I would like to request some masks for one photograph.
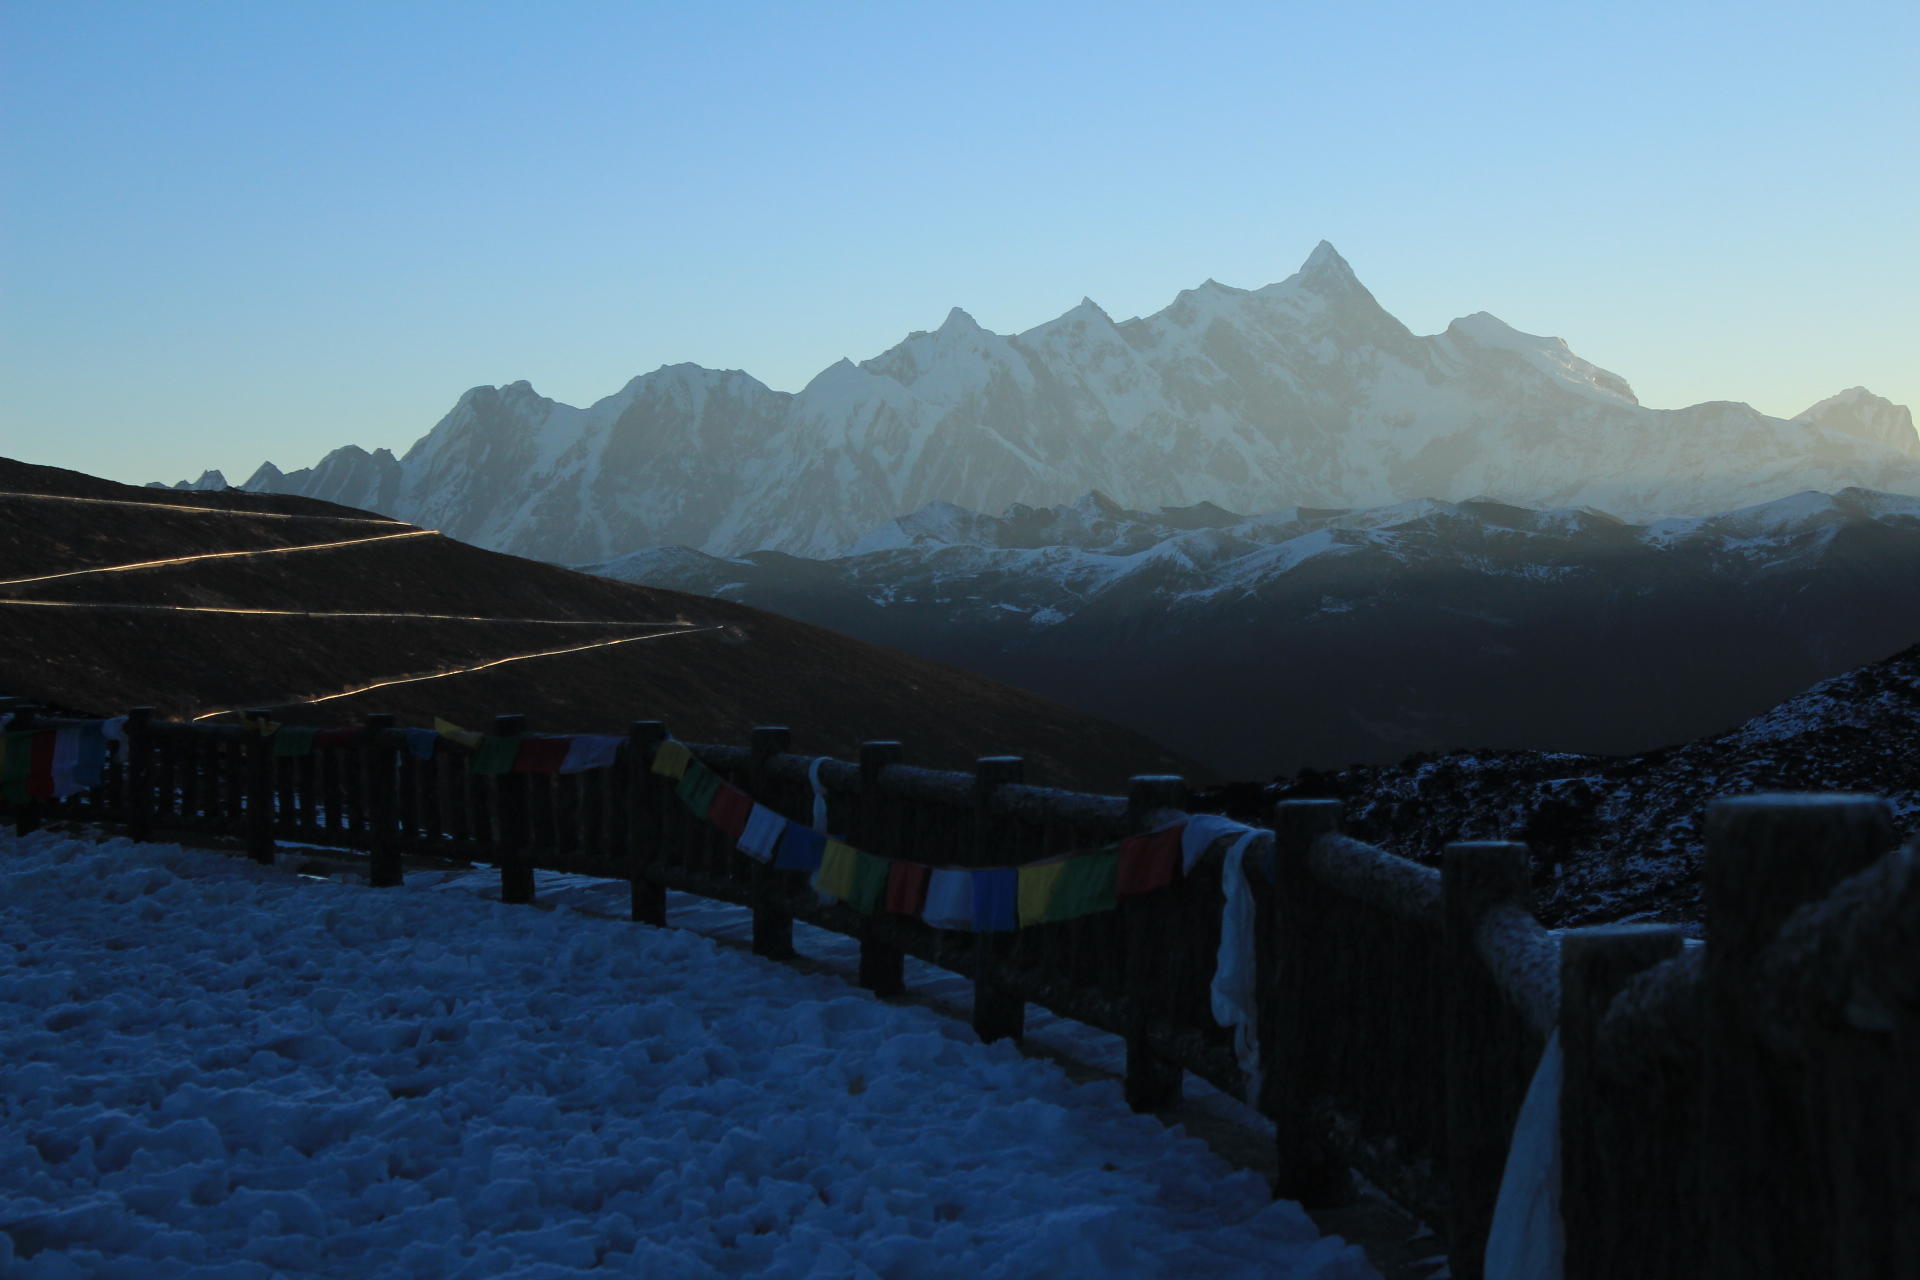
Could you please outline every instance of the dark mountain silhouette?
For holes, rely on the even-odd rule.
[[[484,550],[345,507],[286,495],[139,489],[68,471],[0,460],[0,654],[0,692],[85,714],[113,714],[140,703],[179,719],[230,708],[271,707],[284,720],[343,724],[375,710],[396,713],[404,724],[429,724],[434,715],[480,728],[497,712],[526,712],[537,730],[615,732],[634,719],[662,719],[686,739],[741,742],[753,724],[789,724],[796,750],[851,757],[863,739],[901,738],[913,763],[963,769],[982,754],[1025,754],[1031,781],[1117,790],[1132,773],[1205,771],[1142,736],[988,679],[734,604],[617,582]],[[309,700],[380,683],[611,640],[629,642],[403,683],[309,705]],[[119,572],[59,575],[132,563],[233,552],[248,553]]]

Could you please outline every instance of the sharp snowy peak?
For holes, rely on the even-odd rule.
[[[1914,456],[1920,456],[1920,437],[1917,433],[1909,407],[1894,404],[1862,387],[1854,387],[1821,401],[1799,414],[1795,420],[1862,438]]]
[[[1559,339],[1526,335],[1483,313],[1459,319],[1438,336],[1415,336],[1384,310],[1331,245],[1321,243],[1292,277],[1252,291],[1208,281],[1154,315],[1117,322],[1091,300],[1018,335],[993,334],[956,307],[940,325],[863,362],[838,361],[794,395],[771,390],[744,373],[682,365],[660,368],[585,409],[556,403],[523,383],[475,389],[401,458],[349,448],[291,474],[263,466],[247,487],[319,496],[428,524],[490,547],[562,562],[597,560],[645,546],[680,543],[722,556],[764,548],[802,555],[836,555],[883,522],[941,501],[976,511],[1051,504],[1094,489],[1129,507],[1375,506],[1430,495],[1556,506],[1596,505],[1632,517],[1715,512],[1811,487],[1920,492],[1920,457],[1905,410],[1852,391],[1789,421],[1720,401],[1672,411],[1641,407],[1624,380],[1579,358]]]

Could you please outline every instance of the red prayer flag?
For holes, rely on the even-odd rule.
[[[930,866],[897,860],[890,868],[885,890],[884,905],[889,912],[918,917],[924,908],[931,871]]]
[[[57,734],[52,730],[34,732],[31,742],[31,754],[26,784],[27,794],[34,799],[54,799],[55,795],[52,766]]]
[[[1120,896],[1144,893],[1167,886],[1171,883],[1180,864],[1183,826],[1176,826],[1157,832],[1129,837],[1120,841],[1117,892]]]
[[[359,739],[362,731],[358,728],[335,728],[316,731],[312,746],[317,748],[347,746],[355,744]]]
[[[558,773],[571,744],[571,737],[563,735],[529,735],[522,736],[513,765],[513,771],[523,773]]]
[[[752,798],[744,791],[726,782],[722,782],[714,795],[706,816],[709,822],[727,834],[730,839],[737,842],[744,830],[751,815],[753,804]]]

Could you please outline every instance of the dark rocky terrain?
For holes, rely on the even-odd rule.
[[[1717,796],[1769,791],[1853,791],[1888,796],[1901,832],[1920,833],[1920,644],[1819,684],[1727,733],[1641,754],[1612,757],[1529,751],[1469,751],[1413,757],[1394,765],[1303,773],[1278,785],[1233,787],[1210,795],[1215,804],[1243,812],[1261,812],[1280,798],[1336,796],[1345,800],[1348,831],[1405,856],[1434,864],[1449,840],[1525,840],[1534,848],[1536,896],[1541,917],[1553,926],[1628,920],[1700,922],[1701,825],[1708,802]]]

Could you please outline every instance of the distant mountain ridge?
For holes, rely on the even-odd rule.
[[[1132,726],[1240,778],[1477,745],[1628,753],[1717,731],[1816,681],[1898,649],[1920,632],[1920,498],[1850,488],[1835,494],[1809,492],[1717,515],[1634,523],[1592,508],[1527,509],[1481,499],[1455,503],[1422,500],[1363,510],[1296,508],[1247,517],[1210,504],[1140,513],[1096,493],[1061,508],[1012,507],[997,517],[937,503],[868,532],[847,556],[811,560],[768,551],[724,559],[683,548],[655,548],[583,567],[606,576],[745,603],[993,676]]]
[[[1484,312],[1457,319],[1440,335],[1416,336],[1381,307],[1331,245],[1322,242],[1293,277],[1252,291],[1206,281],[1154,315],[1116,323],[1091,300],[1017,336],[991,334],[956,307],[936,331],[915,333],[870,361],[837,361],[796,394],[773,391],[743,372],[665,366],[584,409],[548,400],[525,382],[475,388],[402,457],[349,445],[296,472],[263,463],[244,488],[312,496],[393,515],[491,548],[563,563],[599,560],[642,547],[679,544],[722,555],[764,548],[812,556],[839,554],[875,525],[940,500],[979,510],[1056,503],[1095,489],[1134,509],[1209,503],[1247,511],[1289,506],[1368,507],[1432,494],[1455,501],[1479,494],[1537,507],[1592,505],[1634,518],[1728,510],[1810,487],[1920,493],[1920,445],[1908,410],[1853,388],[1787,421],[1726,401],[1662,411],[1640,406],[1626,381],[1575,356],[1562,340],[1524,335]]]

